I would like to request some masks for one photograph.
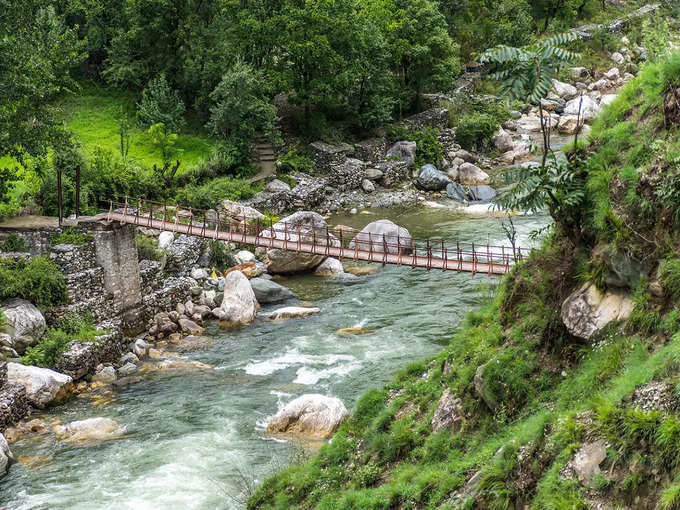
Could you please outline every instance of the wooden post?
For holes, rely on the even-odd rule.
[[[445,249],[444,242],[442,239],[441,244],[441,252],[443,261],[442,264],[442,270],[445,271],[446,269],[447,261],[445,253]]]
[[[398,233],[397,236],[397,245],[398,263],[399,267],[402,263],[402,252],[400,244],[400,237]]]
[[[426,242],[427,256],[427,270],[429,271],[431,267],[431,261],[432,255],[429,237]]]
[[[383,268],[386,264],[387,257],[388,251],[388,246],[386,241],[386,237],[384,233],[383,234],[383,263],[382,261]]]
[[[58,202],[58,222],[59,226],[62,226],[63,218],[63,213],[62,190],[62,170],[58,168],[57,172],[57,176],[58,198],[57,196]]]

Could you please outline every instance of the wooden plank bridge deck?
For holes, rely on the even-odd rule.
[[[123,203],[110,202],[109,212],[106,216],[107,220],[143,227],[258,247],[382,264],[449,271],[466,272],[474,274],[505,275],[515,262],[526,256],[527,249],[430,239],[422,239],[384,234],[379,235],[345,231],[334,231],[328,228],[294,227],[281,222],[267,225],[256,219],[245,217],[221,219],[215,211],[179,210],[176,206],[145,201],[129,201]]]

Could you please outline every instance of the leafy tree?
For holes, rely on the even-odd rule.
[[[23,2],[3,2],[0,17],[0,97],[0,154],[9,154],[22,160],[26,155],[45,155],[52,144],[63,135],[63,127],[57,118],[54,105],[54,98],[77,89],[77,85],[71,76],[71,71],[84,60],[83,44],[78,40],[76,30],[65,26],[53,7],[37,0],[27,0]]]
[[[160,152],[162,161],[165,164],[169,163],[172,158],[178,155],[181,151],[175,147],[177,142],[178,136],[176,133],[171,133],[165,125],[161,122],[150,126],[147,132],[150,136],[153,144]]]
[[[137,107],[137,112],[140,122],[143,127],[149,127],[155,124],[162,123],[169,131],[178,131],[184,126],[185,122],[184,118],[185,106],[177,91],[172,89],[164,76],[159,77],[151,79],[143,91],[141,100]]]
[[[251,139],[256,132],[260,131],[272,141],[277,141],[281,138],[276,125],[276,107],[269,101],[263,84],[264,77],[250,66],[242,62],[236,62],[228,72],[223,75],[222,79],[210,96],[214,104],[210,109],[211,114],[208,126],[215,134],[224,138],[236,137],[245,140]]]

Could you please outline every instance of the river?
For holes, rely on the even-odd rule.
[[[186,356],[213,366],[213,370],[170,375],[157,372],[135,385],[116,391],[113,399],[100,401],[77,398],[50,410],[48,414],[65,422],[99,416],[112,417],[127,428],[123,438],[89,446],[81,446],[55,441],[52,435],[24,439],[11,445],[15,458],[32,458],[34,465],[19,461],[0,482],[0,504],[13,509],[192,509],[241,508],[243,488],[290,461],[301,450],[299,444],[268,438],[263,429],[269,416],[295,397],[305,393],[318,393],[340,397],[350,410],[364,391],[389,381],[397,369],[441,350],[453,335],[465,314],[489,298],[490,286],[499,281],[485,276],[387,266],[354,285],[344,286],[322,278],[310,276],[291,277],[280,281],[304,300],[323,310],[316,316],[277,324],[261,319],[248,328],[230,332],[210,324],[206,333],[215,341],[206,349]],[[359,227],[385,216],[408,228],[414,237],[440,237],[480,243],[507,244],[499,218],[468,217],[449,210],[425,209],[399,212],[392,210],[332,218],[329,223]],[[520,246],[531,246],[528,233],[549,223],[542,215],[515,218]],[[350,337],[336,334],[337,329],[357,326],[369,329],[375,333]]]

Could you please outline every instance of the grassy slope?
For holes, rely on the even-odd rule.
[[[587,245],[575,248],[557,235],[505,279],[493,303],[470,317],[445,351],[433,358],[407,367],[385,388],[368,391],[359,401],[352,416],[315,458],[288,468],[265,481],[249,499],[249,508],[482,508],[585,509],[598,502],[607,502],[606,508],[680,508],[680,419],[672,412],[635,410],[630,403],[634,390],[652,380],[666,381],[677,398],[676,384],[680,367],[680,247],[678,221],[663,189],[680,190],[678,129],[664,130],[661,98],[669,83],[680,85],[680,54],[665,63],[647,66],[595,124],[589,150]],[[592,250],[599,242],[635,257],[643,256],[654,266],[657,260],[672,256],[660,281],[666,290],[665,299],[653,298],[642,283],[635,291],[635,311],[625,328],[609,328],[591,345],[582,344],[568,335],[558,315],[562,300],[587,277],[601,283],[608,267]],[[582,442],[605,436],[609,445],[601,474],[587,487],[559,474]],[[462,432],[446,430],[433,434],[430,422],[444,387],[461,399],[465,417]],[[476,389],[473,376],[484,365],[484,385]],[[479,484],[473,491],[469,480],[477,472]],[[498,402],[492,411],[484,400]]]
[[[113,89],[90,86],[85,86],[79,94],[65,98],[60,105],[63,109],[68,129],[74,132],[84,148],[86,155],[90,156],[97,145],[118,155],[119,152],[119,127],[118,118],[122,108],[134,112],[134,95]],[[198,130],[180,134],[177,148],[183,151],[181,155],[182,169],[187,169],[208,156],[217,142]],[[150,168],[154,164],[160,164],[160,157],[146,132],[135,125],[131,131],[132,143],[129,156],[139,161],[142,166]]]

